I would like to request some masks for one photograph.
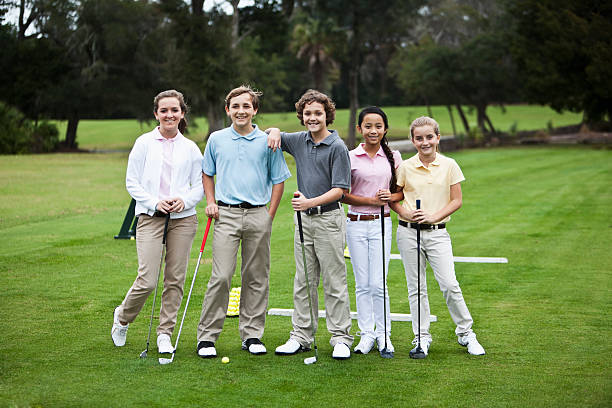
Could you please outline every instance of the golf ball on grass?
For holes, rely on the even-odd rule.
[[[228,360],[230,359],[226,356],[222,358],[221,362],[224,364],[230,363],[228,362],[231,360]]]

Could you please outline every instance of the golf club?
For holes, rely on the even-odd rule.
[[[165,255],[166,249],[166,242],[168,226],[169,221],[170,217],[170,213],[167,213],[165,217],[165,222],[163,234],[162,245],[162,251],[159,269],[155,287],[154,296],[151,314],[149,327],[146,345],[146,349],[140,353],[140,358],[146,358],[150,342],[150,337],[153,319],[155,308],[158,286],[161,274],[162,267]]]
[[[308,297],[309,307],[311,318],[311,327],[313,338],[313,343],[315,354],[315,356],[306,358],[304,360],[304,364],[310,365],[316,363],[318,359],[318,351],[316,341],[316,337],[314,319],[315,319],[313,309],[311,297],[309,279],[307,269],[303,231],[301,213],[301,211],[296,211],[297,216],[300,239],[303,261],[303,265],[307,289]],[[299,194],[295,193],[293,197],[299,197]]]
[[[381,222],[381,233],[382,255],[382,275],[383,291],[384,331],[385,340],[384,341],[384,348],[379,351],[382,358],[394,358],[394,353],[388,349],[387,344],[387,324],[386,291],[385,258],[385,232],[384,223],[385,208],[384,204],[381,208],[380,216]]]
[[[199,267],[203,252],[205,246],[211,223],[212,218],[208,218],[206,227],[205,232],[201,246],[198,259],[195,270],[188,296],[184,310],[181,322],[172,354],[171,358],[158,358],[159,364],[165,365],[173,362],[178,345],[184,321],[189,304],[191,295],[198,272]]]
[[[426,355],[421,346],[420,308],[420,256],[420,224],[417,224],[416,232],[417,236],[417,274],[418,296],[418,329],[417,346],[409,351],[409,356],[414,359],[424,359]],[[421,200],[417,199],[416,202],[416,210],[420,209]]]

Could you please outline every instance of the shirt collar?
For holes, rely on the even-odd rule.
[[[414,156],[415,158],[415,167],[420,167],[427,168],[421,161],[419,157],[418,153]],[[440,159],[440,153],[436,152],[436,156],[433,162],[430,163],[430,164],[435,166],[439,166],[440,164],[439,157]]]
[[[355,149],[355,154],[359,156],[368,154],[365,150],[363,146],[366,144],[364,143],[360,143]],[[385,156],[384,152],[381,146],[377,152],[376,153],[377,156]]]
[[[337,131],[328,129],[330,133],[329,135],[320,142],[317,144],[320,144],[331,145],[335,140],[339,138]],[[308,142],[309,140],[312,144],[316,144],[312,138],[310,131],[307,131],[306,136]]]
[[[175,142],[179,140],[184,137],[179,130],[176,136],[170,139],[165,138],[161,133],[159,130],[159,127],[156,127],[154,131],[154,136],[156,140],[164,141]]]
[[[253,123],[253,131],[246,135],[242,135],[239,133],[234,129],[233,123],[230,127],[232,135],[232,139],[236,139],[243,138],[250,140],[254,139],[256,134],[257,133],[259,129],[257,125]]]

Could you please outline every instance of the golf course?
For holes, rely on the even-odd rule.
[[[456,263],[456,273],[475,323],[474,328],[487,355],[471,356],[456,341],[453,324],[432,273],[427,273],[431,310],[438,320],[431,325],[433,343],[425,360],[410,360],[412,330],[410,322],[393,322],[391,336],[396,350],[394,359],[381,359],[376,350],[341,361],[333,360],[324,320],[320,319],[318,332],[319,360],[315,365],[303,365],[304,354],[286,357],[274,356],[273,349],[287,340],[291,326],[290,317],[268,316],[264,338],[269,353],[258,357],[241,350],[237,318],[228,318],[216,346],[220,358],[204,360],[196,356],[196,328],[211,267],[212,233],[205,249],[174,363],[160,367],[153,338],[148,359],[138,358],[146,343],[152,296],[129,329],[125,348],[114,347],[110,337],[112,314],[137,274],[135,240],[115,240],[130,201],[124,182],[128,152],[0,156],[0,226],[3,248],[0,257],[1,307],[5,314],[0,367],[0,406],[15,407],[171,407],[287,407],[419,406],[424,407],[606,407],[612,400],[612,321],[609,312],[612,308],[612,223],[608,217],[612,198],[612,149],[587,146],[543,146],[464,150],[450,154],[464,171],[463,206],[448,225],[456,256],[508,258],[508,264]],[[269,308],[291,308],[294,269],[291,194],[296,189],[295,162],[286,156],[291,172],[273,227]],[[392,313],[409,313],[405,278],[401,261],[391,260],[388,280]],[[202,202],[198,207],[199,228],[192,249],[185,290],[185,301],[206,224]],[[347,259],[350,298],[355,311],[353,274]],[[241,286],[238,269],[231,286]],[[227,356],[231,362],[222,365],[220,356]],[[352,335],[359,330],[353,320]],[[392,253],[399,253],[394,241]]]

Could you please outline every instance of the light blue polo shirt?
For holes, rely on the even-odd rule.
[[[236,204],[247,202],[253,205],[266,205],[270,200],[273,185],[283,182],[291,176],[280,148],[274,151],[267,146],[267,134],[254,125],[254,130],[246,136],[239,135],[232,126],[212,133],[206,146],[202,162],[202,171],[209,176],[216,176],[215,191],[215,198],[228,204]]]

